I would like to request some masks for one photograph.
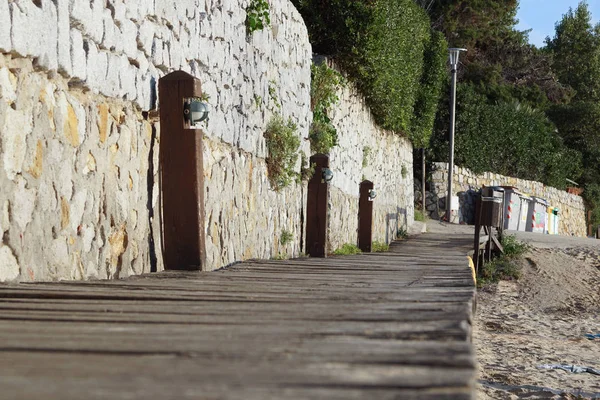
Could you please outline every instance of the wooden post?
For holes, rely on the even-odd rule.
[[[358,246],[362,252],[371,252],[372,240],[373,205],[373,201],[370,197],[370,192],[374,187],[373,182],[366,180],[360,183],[359,212]]]
[[[206,270],[203,154],[202,130],[189,129],[189,125],[184,124],[183,104],[185,98],[202,96],[200,80],[182,71],[176,71],[165,76],[159,80],[160,129],[160,159],[162,194],[164,245],[164,259],[165,269],[176,270]]]
[[[422,148],[422,211],[424,216],[428,215],[427,214],[426,207],[426,182],[425,184],[426,177],[426,173],[425,152],[425,148]]]
[[[322,154],[315,154],[310,159],[310,165],[315,167],[314,173],[308,184],[307,205],[306,238],[306,247],[308,254],[312,257],[326,257],[327,233],[328,190],[328,184],[322,179],[323,170],[329,167],[329,156]]]
[[[481,212],[482,202],[479,197],[475,202],[475,223],[474,242],[474,246],[473,261],[476,274],[478,274],[479,267],[480,263],[480,251],[481,217]]]

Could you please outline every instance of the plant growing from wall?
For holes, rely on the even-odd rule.
[[[293,237],[292,233],[286,230],[284,230],[281,232],[280,239],[280,244],[283,246],[285,246],[293,241]]]
[[[280,115],[276,114],[268,124],[264,135],[266,142],[268,153],[266,160],[269,180],[273,190],[278,191],[288,186],[298,178],[299,173],[294,170],[298,159],[298,149],[300,145],[300,139],[297,134],[297,126],[291,120],[285,121]]]
[[[302,15],[307,26],[315,53],[331,55],[350,80],[355,82],[370,108],[377,123],[382,127],[410,137],[415,143],[426,142],[424,135],[428,136],[432,129],[436,108],[442,89],[440,83],[446,75],[445,63],[437,62],[446,57],[443,35],[433,35],[428,14],[412,0],[379,0],[375,1],[335,0],[292,0]]]
[[[368,146],[365,146],[363,149],[363,156],[362,163],[362,167],[365,168],[368,166],[369,162],[369,158],[371,154],[372,149]]]
[[[404,179],[407,177],[408,173],[408,169],[404,163],[403,162],[401,169],[401,174]]]
[[[371,251],[374,252],[384,252],[389,251],[389,245],[385,243],[376,241],[373,241],[371,247]]]
[[[246,10],[247,17],[246,18],[246,28],[248,34],[252,34],[254,31],[261,30],[270,25],[270,20],[269,3],[265,0],[251,0]]]
[[[350,255],[359,254],[363,252],[358,248],[359,247],[353,244],[347,243],[340,248],[336,249],[333,253],[335,255]]]
[[[341,74],[328,66],[324,61],[317,65],[313,64],[311,68],[311,108],[313,112],[313,121],[310,128],[309,137],[312,153],[329,153],[330,149],[338,144],[338,136],[337,131],[327,113],[329,108],[339,102],[337,91],[346,83]]]

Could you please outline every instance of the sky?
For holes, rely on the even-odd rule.
[[[519,0],[519,8],[517,16],[519,23],[516,29],[523,30],[533,29],[529,34],[529,42],[539,47],[544,46],[544,41],[547,35],[553,38],[555,25],[569,9],[569,7],[576,8],[580,0]],[[588,0],[589,9],[592,15],[594,24],[600,21],[600,0]]]

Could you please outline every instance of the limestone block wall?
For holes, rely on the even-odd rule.
[[[467,193],[478,190],[484,186],[514,186],[527,195],[539,197],[547,200],[551,206],[558,207],[560,211],[559,228],[559,235],[586,236],[586,226],[585,207],[583,199],[579,196],[567,193],[566,191],[547,186],[539,182],[504,176],[488,172],[478,175],[465,168],[455,167],[453,177],[453,188],[460,201],[459,207],[458,222],[467,222],[474,219],[474,205],[471,197]],[[439,199],[445,198],[447,194],[448,170],[448,163],[435,163],[435,170],[432,174],[430,185],[429,205],[428,209],[430,213],[438,213]]]
[[[296,256],[301,252],[302,219],[305,196],[303,185],[296,185],[278,194],[271,190],[266,177],[264,127],[276,112],[296,122],[300,138],[307,138],[310,121],[310,75],[311,49],[303,19],[288,0],[271,0],[271,27],[246,36],[245,11],[248,1],[210,0],[41,0],[0,0],[0,199],[0,280],[42,280],[116,277],[162,269],[158,172],[158,145],[161,135],[158,122],[146,120],[142,112],[158,108],[157,79],[169,72],[180,69],[200,78],[213,112],[204,130],[207,240],[207,269],[215,269],[236,261],[254,257],[268,258],[281,252]],[[291,232],[294,240],[283,249],[278,243],[282,230]],[[302,152],[308,153],[308,141],[302,140]]]
[[[414,220],[412,157],[412,144],[405,138],[382,129],[375,124],[371,114],[362,97],[352,85],[346,85],[338,94],[340,101],[329,113],[338,132],[339,144],[330,151],[330,166],[335,176],[330,187],[329,234],[329,251],[333,251],[346,243],[357,244],[359,183],[366,178],[374,183],[374,188],[378,194],[374,202],[373,240],[388,243],[395,238],[399,228],[406,229]]]

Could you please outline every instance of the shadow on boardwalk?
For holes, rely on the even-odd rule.
[[[280,399],[284,398],[363,399],[472,399],[474,395],[474,359],[470,338],[474,290],[461,237],[438,234],[427,234],[391,245],[391,252],[324,259],[302,259],[286,261],[252,261],[212,273],[162,273],[116,281],[9,285],[0,287],[0,361],[2,368],[0,387],[4,399],[76,399],[93,398],[122,399]]]

